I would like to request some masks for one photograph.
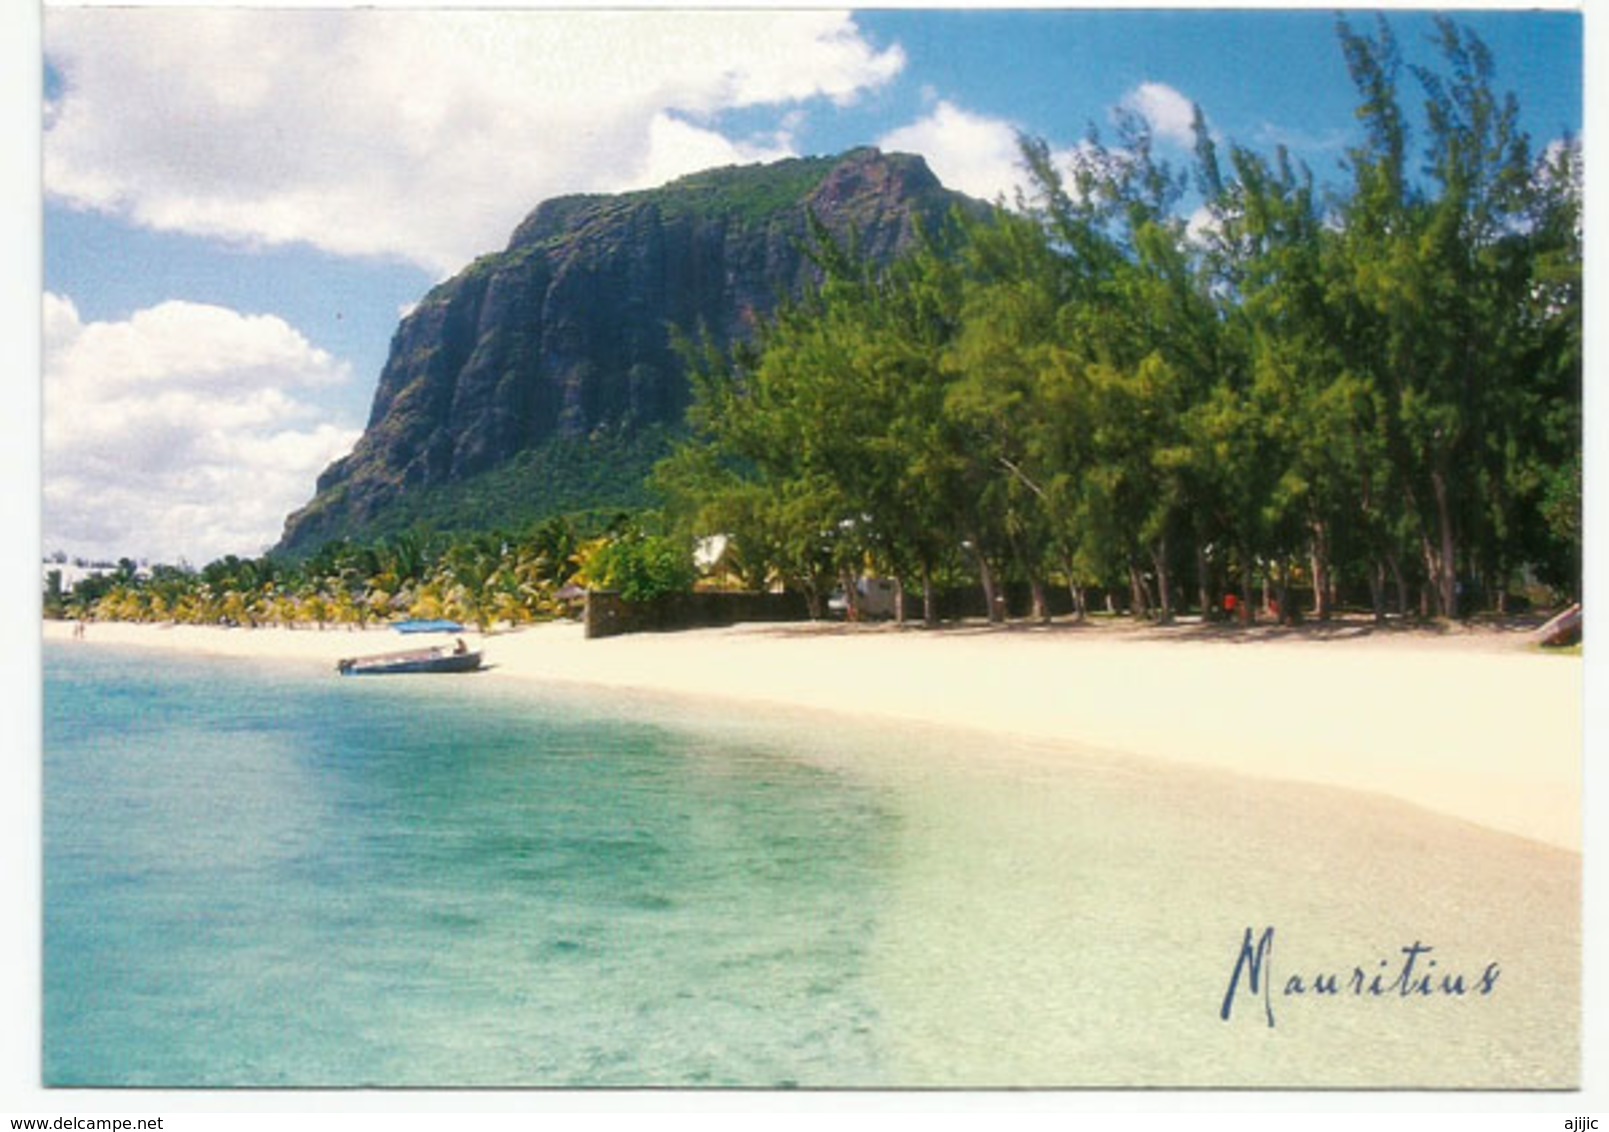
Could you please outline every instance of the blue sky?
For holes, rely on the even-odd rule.
[[[1356,139],[1352,95],[1329,10],[953,10],[666,12],[175,10],[50,9],[43,31],[43,542],[46,550],[204,562],[222,553],[256,554],[277,539],[284,514],[309,499],[317,473],[357,437],[399,315],[434,282],[502,242],[530,207],[553,194],[642,188],[698,168],[874,145],[922,153],[946,184],[987,197],[1015,182],[1013,135],[1025,130],[1065,152],[1124,104],[1146,114],[1167,156],[1188,156],[1180,129],[1195,101],[1219,137],[1266,150],[1283,141],[1324,181],[1342,183],[1341,151]],[[1499,88],[1515,91],[1537,148],[1582,124],[1582,20],[1569,10],[1458,12],[1495,52]],[[1432,62],[1425,13],[1387,13],[1408,61]]]

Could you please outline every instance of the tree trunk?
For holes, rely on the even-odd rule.
[[[1254,573],[1252,567],[1253,559],[1248,548],[1243,547],[1241,554],[1241,600],[1238,607],[1240,620],[1245,624],[1255,623],[1256,618],[1256,607],[1253,600]]]
[[[1431,478],[1435,499],[1440,541],[1439,555],[1440,561],[1440,573],[1432,579],[1436,585],[1443,616],[1452,619],[1459,615],[1457,596],[1457,568],[1456,543],[1452,520],[1447,480],[1442,471],[1438,469],[1432,472]]]
[[[1158,542],[1153,554],[1153,559],[1157,574],[1159,606],[1159,621],[1164,624],[1172,623],[1174,613],[1171,589],[1171,581],[1168,569],[1168,541],[1165,534]]]
[[[902,577],[896,574],[893,580],[894,586],[894,608],[896,626],[903,628],[906,622],[906,592]]]
[[[1314,597],[1312,615],[1316,620],[1327,621],[1331,615],[1331,605],[1328,532],[1326,524],[1321,520],[1315,520],[1312,525],[1313,534],[1311,546],[1312,574]]]
[[[1368,578],[1374,622],[1382,623],[1386,620],[1385,601],[1385,566],[1376,558],[1370,561]]]
[[[1040,623],[1048,623],[1050,619],[1047,597],[1043,580],[1038,574],[1030,575],[1030,584],[1032,608],[1032,619]]]
[[[1003,620],[1002,601],[993,569],[986,555],[980,549],[976,552],[980,581],[986,605],[988,619],[990,623],[999,623]]]
[[[1402,618],[1407,618],[1409,605],[1408,588],[1397,554],[1393,551],[1387,554],[1387,564],[1393,576],[1397,595],[1397,615]]]
[[[1086,614],[1086,606],[1083,590],[1078,582],[1070,561],[1064,559],[1063,568],[1067,577],[1070,596],[1072,601],[1075,620],[1081,622],[1085,620]]]
[[[930,628],[936,628],[938,624],[937,596],[934,590],[931,567],[928,562],[921,562],[921,574],[923,590],[923,615],[924,625]]]
[[[1131,616],[1137,619],[1149,618],[1151,605],[1149,591],[1142,572],[1134,562],[1130,561],[1128,566],[1131,589]]]
[[[1204,545],[1198,541],[1195,547],[1197,574],[1198,600],[1203,621],[1213,620],[1215,612],[1212,599],[1213,589],[1209,575],[1209,565]]]
[[[1424,582],[1419,589],[1419,617],[1426,620],[1433,616],[1442,616],[1442,586],[1439,581],[1442,576],[1442,564],[1435,554],[1435,543],[1430,541],[1430,534],[1420,534],[1419,539],[1419,556],[1424,564]]]

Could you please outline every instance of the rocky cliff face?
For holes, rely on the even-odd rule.
[[[397,328],[365,431],[353,452],[320,475],[314,500],[287,520],[281,551],[307,552],[333,537],[365,537],[391,527],[433,493],[460,491],[480,478],[506,479],[510,467],[553,466],[531,455],[562,451],[570,461],[587,460],[589,438],[611,437],[603,450],[618,456],[623,436],[680,421],[688,399],[688,383],[671,343],[673,327],[692,335],[706,329],[722,346],[746,333],[786,295],[798,293],[810,279],[808,215],[812,213],[842,241],[852,236],[865,254],[885,263],[913,245],[918,222],[934,225],[956,204],[977,205],[944,189],[920,159],[865,149],[836,158],[806,159],[695,174],[657,190],[614,196],[575,196],[546,201],[518,226],[505,251],[483,257],[430,292]],[[544,512],[541,481],[520,488],[526,518]],[[552,500],[548,511],[617,504],[617,500]]]

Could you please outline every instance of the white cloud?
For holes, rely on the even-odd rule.
[[[84,322],[70,299],[46,293],[43,314],[43,483],[45,543],[73,554],[119,555],[201,563],[226,553],[256,554],[278,539],[285,514],[304,501],[317,472],[353,446],[359,432],[319,421],[320,413],[296,398],[296,391],[348,381],[348,369],[277,317],[245,314],[213,306],[169,301],[118,322]]]
[[[734,143],[717,132],[700,127],[669,114],[658,114],[650,124],[645,155],[632,180],[618,187],[627,189],[655,187],[691,171],[728,165],[775,161],[794,154],[787,136],[770,139],[771,144]]]
[[[921,154],[944,185],[991,202],[1002,195],[1008,202],[1014,199],[1016,187],[1025,181],[1018,144],[1018,128],[1008,121],[976,115],[941,99],[925,118],[884,135],[876,144],[886,151]]]
[[[935,173],[947,186],[991,202],[1003,198],[1007,206],[1015,205],[1019,188],[1027,188],[1027,173],[1019,147],[1019,127],[1010,121],[976,114],[940,99],[926,117],[884,135],[876,144],[885,150],[922,154]],[[1165,127],[1172,139],[1193,145],[1191,104],[1175,91],[1156,84],[1143,84],[1120,104],[1139,113],[1142,105],[1154,133],[1162,138]],[[1114,176],[1134,155],[1123,149],[1095,150],[1082,140],[1071,147],[1050,150],[1051,165],[1062,174],[1066,191],[1074,192],[1078,169],[1092,169]],[[1177,135],[1180,105],[1184,113],[1182,139]]]
[[[502,242],[534,202],[569,191],[613,191],[693,171],[712,160],[756,160],[779,152],[728,141],[714,128],[714,116],[727,109],[773,106],[784,112],[819,98],[841,105],[891,80],[905,65],[900,48],[874,49],[848,14],[817,11],[276,10],[240,8],[50,8],[45,15],[46,60],[62,77],[61,95],[47,108],[44,156],[46,192],[72,205],[116,213],[153,228],[261,243],[306,242],[339,255],[398,256],[445,274]]]
[[[1121,107],[1139,115],[1148,123],[1154,136],[1159,140],[1168,141],[1187,147],[1194,144],[1193,123],[1194,108],[1191,100],[1174,88],[1163,83],[1146,82],[1129,92],[1120,103]]]
[[[1224,228],[1221,217],[1208,205],[1204,204],[1197,207],[1188,218],[1186,224],[1186,239],[1197,246],[1206,246],[1223,234]]]

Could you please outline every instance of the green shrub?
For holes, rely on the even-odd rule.
[[[690,548],[676,540],[662,536],[628,533],[600,548],[587,570],[595,586],[617,592],[626,601],[645,602],[670,594],[691,592],[696,576],[696,570]]]

